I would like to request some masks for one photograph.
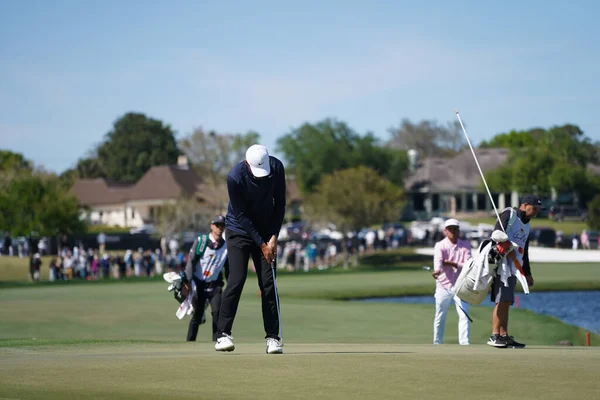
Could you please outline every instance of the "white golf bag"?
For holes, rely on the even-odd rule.
[[[486,297],[493,282],[495,275],[494,269],[489,267],[488,255],[494,243],[492,240],[481,242],[478,251],[477,256],[468,260],[463,267],[461,272],[454,286],[456,296],[462,300],[470,304],[475,305],[481,304]]]

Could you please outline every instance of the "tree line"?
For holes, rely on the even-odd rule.
[[[261,141],[259,132],[227,133],[197,128],[178,140],[172,126],[140,113],[126,113],[115,121],[100,143],[79,159],[74,166],[58,175],[47,172],[22,155],[0,150],[0,230],[20,234],[34,231],[44,235],[85,231],[85,223],[79,219],[78,201],[67,193],[76,179],[97,178],[132,183],[138,180],[154,165],[176,164],[178,156],[186,154],[192,167],[203,179],[204,198],[211,198],[207,215],[226,206],[227,196],[224,184],[227,173],[233,165],[243,159],[247,146]],[[279,137],[273,150],[282,156],[288,176],[297,182],[303,197],[303,217],[309,220],[333,222],[343,229],[355,229],[386,221],[397,220],[406,201],[403,185],[409,170],[407,150],[414,149],[423,157],[451,157],[466,149],[466,142],[458,123],[441,124],[435,121],[425,120],[415,123],[407,119],[390,128],[388,140],[379,139],[371,132],[358,133],[344,122],[333,119],[325,119],[315,123],[304,123]],[[570,124],[546,129],[538,128],[499,134],[480,144],[481,148],[509,148],[508,162],[495,171],[486,171],[486,178],[494,191],[532,192],[546,196],[554,190],[573,192],[582,204],[589,203],[600,190],[600,178],[589,170],[589,166],[598,162],[598,145],[585,136],[579,127]],[[189,199],[183,200],[165,211],[165,230],[177,230],[174,220],[189,221],[183,209],[192,210]]]

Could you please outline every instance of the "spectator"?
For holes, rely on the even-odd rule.
[[[100,232],[97,236],[97,240],[100,254],[104,254],[106,247],[106,235],[102,232]]]
[[[30,270],[33,282],[39,282],[40,278],[40,272],[42,261],[39,253],[36,253],[31,256],[30,261]]]
[[[590,249],[589,235],[586,229],[583,229],[583,230],[581,234],[580,239],[582,247],[582,249]]]

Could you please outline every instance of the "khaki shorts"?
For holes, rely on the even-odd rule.
[[[491,288],[491,301],[495,303],[504,302],[509,302],[512,304],[514,301],[514,294],[517,280],[516,276],[512,276],[507,279],[508,286],[504,286],[504,285],[499,277],[495,278]]]

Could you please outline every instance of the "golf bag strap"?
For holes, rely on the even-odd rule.
[[[510,216],[506,228],[505,226],[505,231],[508,235],[508,233],[518,217],[518,216],[513,207],[508,207],[503,211],[509,210],[510,212]]]
[[[186,275],[188,280],[191,280],[195,273],[195,271],[199,261],[201,260],[205,252],[208,247],[209,239],[209,235],[205,234],[203,235],[199,235],[197,239],[194,242],[192,246],[195,246],[195,248],[190,249],[190,252],[185,270]]]
[[[202,258],[208,246],[209,238],[207,234],[202,235],[198,236],[196,249],[195,252],[196,257],[200,259]]]

